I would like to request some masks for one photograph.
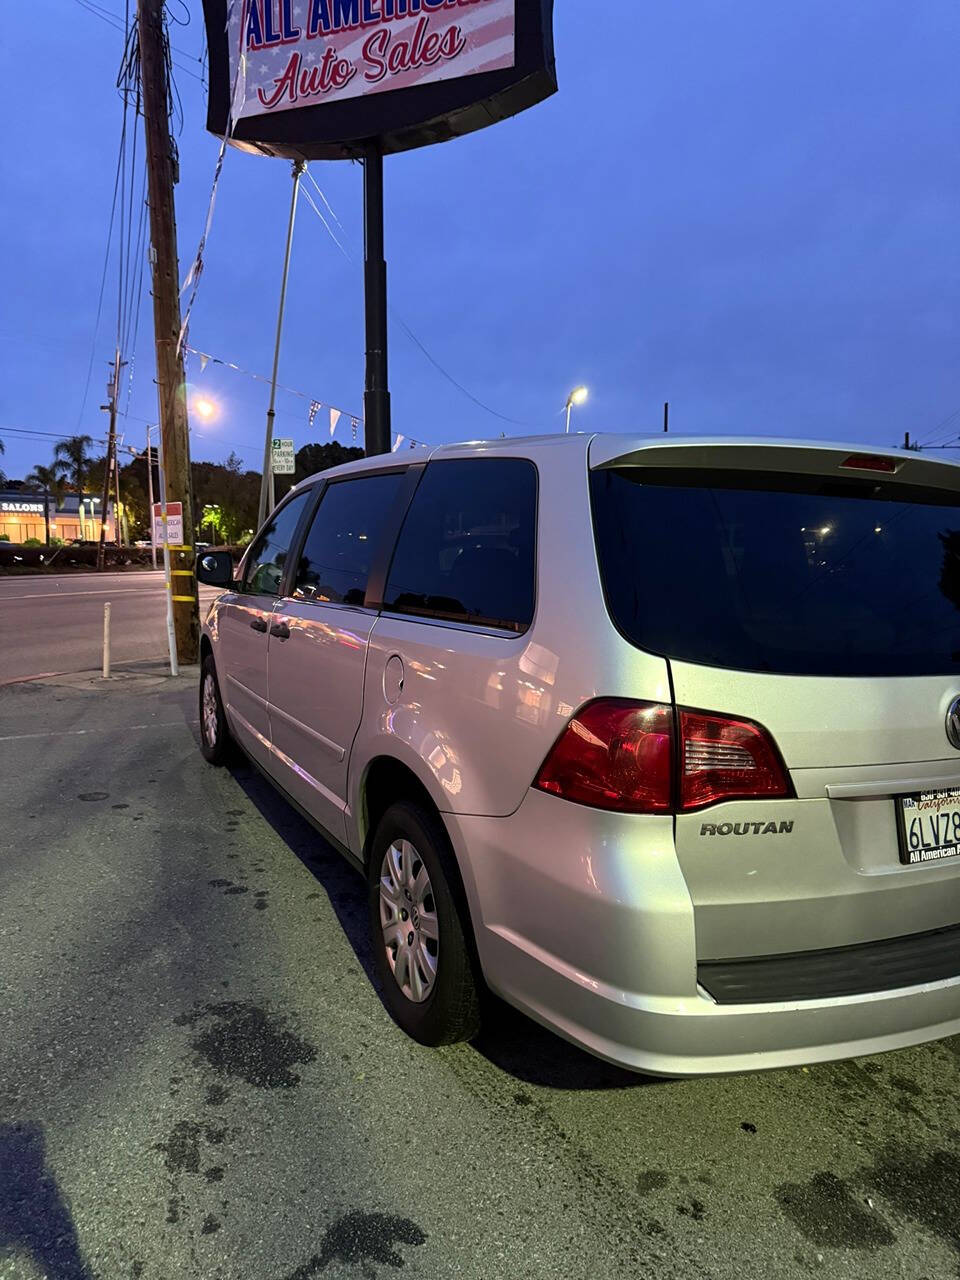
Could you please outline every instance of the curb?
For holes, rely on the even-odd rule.
[[[112,669],[115,677],[126,674],[137,674],[162,676],[167,679],[171,678],[167,664],[163,659],[143,659],[115,665]],[[95,667],[78,670],[41,673],[0,681],[0,689],[24,683],[66,678],[101,677],[101,667]],[[147,665],[163,667],[163,671],[155,673],[130,671],[129,668]],[[194,674],[194,668],[199,672],[199,664],[183,664],[186,670],[181,669],[180,675],[176,678]]]

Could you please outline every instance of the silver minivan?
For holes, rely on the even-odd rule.
[[[918,454],[779,440],[572,435],[456,445],[348,463],[296,486],[252,543],[235,578],[227,555],[201,556],[199,579],[224,588],[203,625],[200,701],[203,754],[220,764],[236,744],[367,878],[375,959],[387,1008],[410,1036],[434,1046],[474,1035],[485,987],[591,1053],[642,1072],[671,1076],[753,1070],[872,1053],[960,1032],[960,466]]]

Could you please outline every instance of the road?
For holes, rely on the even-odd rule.
[[[102,660],[103,604],[111,601],[112,657],[114,664],[158,658],[166,653],[164,578],[161,571],[26,576],[0,576],[0,682],[46,673],[74,672],[99,668]],[[201,612],[217,592],[201,586]]]
[[[849,1063],[713,1080],[650,1083],[597,1062],[494,1004],[476,1043],[431,1052],[406,1039],[390,1021],[371,982],[363,883],[255,773],[207,767],[196,748],[196,673],[174,682],[142,670],[106,685],[86,676],[0,688],[0,971],[0,1280],[173,1280],[368,1280],[402,1275],[423,1280],[808,1280],[946,1280],[960,1267],[960,1042],[946,1042]]]

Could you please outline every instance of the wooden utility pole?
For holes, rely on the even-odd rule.
[[[110,497],[112,472],[116,464],[116,425],[118,396],[121,362],[119,347],[115,353],[112,377],[108,388],[109,404],[101,407],[109,411],[109,426],[107,452],[104,464],[104,474],[102,490],[99,534],[96,570],[101,571],[105,568],[105,532],[108,504]],[[115,511],[115,534],[119,517],[118,507]],[[116,541],[119,547],[120,538],[116,535]]]
[[[151,235],[151,250],[158,394],[166,502],[182,502],[184,544],[171,545],[171,586],[177,653],[181,663],[196,663],[199,651],[199,617],[195,571],[194,527],[185,382],[180,336],[179,276],[174,199],[175,168],[174,147],[169,128],[169,86],[163,0],[138,0],[139,41]]]

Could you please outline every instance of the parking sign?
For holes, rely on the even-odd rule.
[[[274,475],[295,475],[295,460],[294,443],[292,439],[280,439],[274,438],[272,442],[272,468]]]

